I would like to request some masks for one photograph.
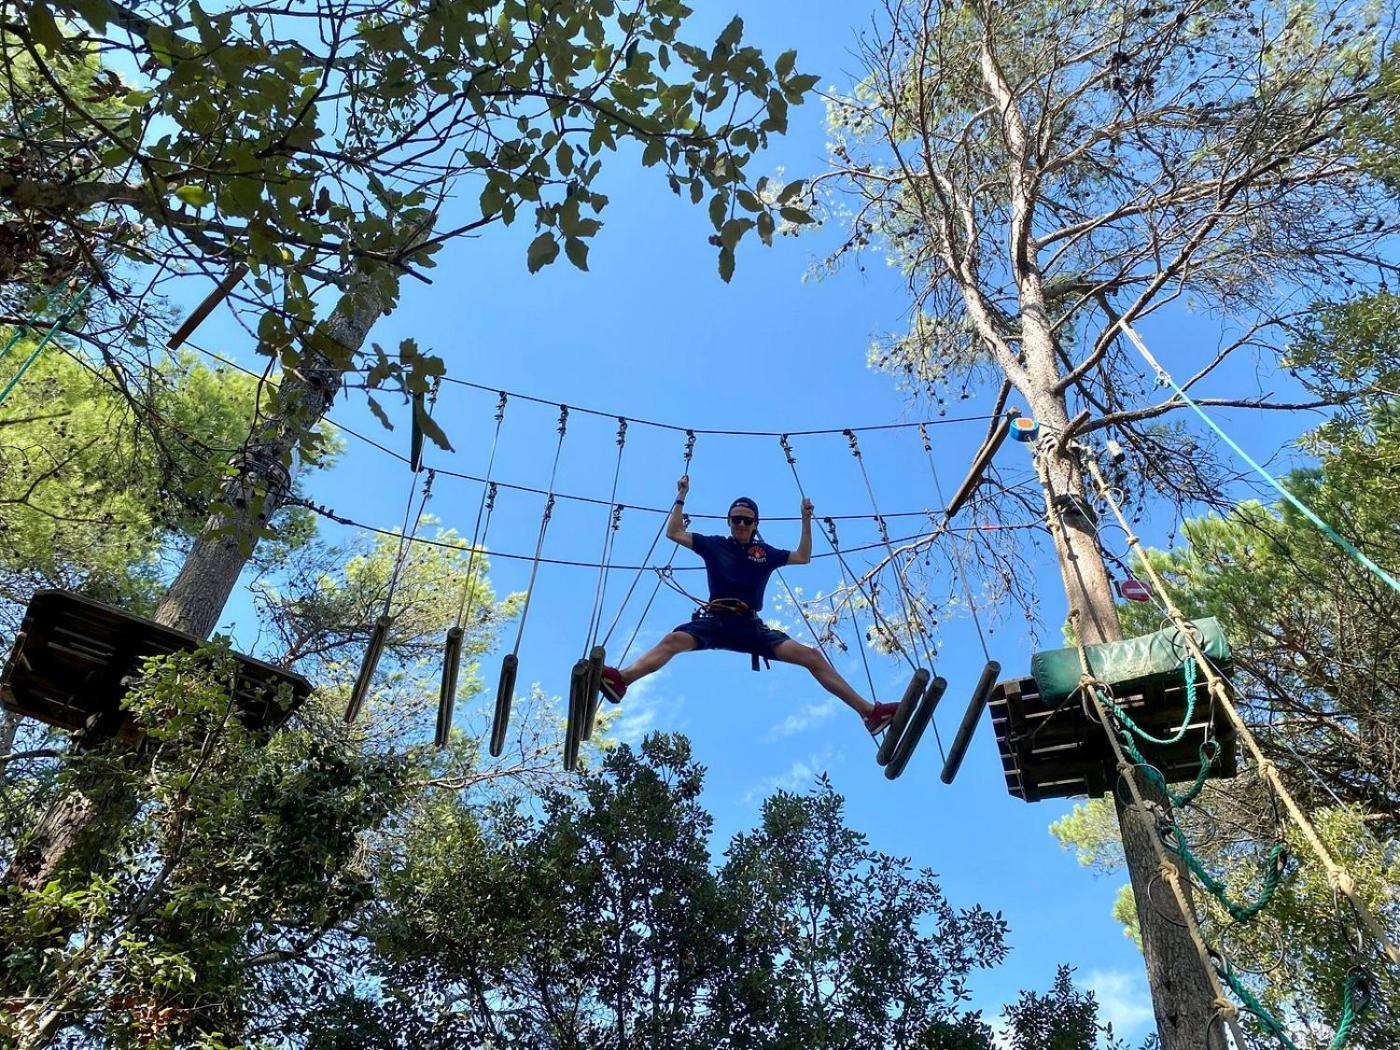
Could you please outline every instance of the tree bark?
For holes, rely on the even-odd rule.
[[[1134,806],[1128,787],[1117,780],[1114,800],[1142,938],[1143,951],[1156,1022],[1163,1050],[1226,1050],[1222,1026],[1215,1022],[1214,989],[1186,925],[1195,918],[1180,916],[1170,888],[1160,879],[1153,820]],[[1069,608],[1078,612],[1076,627],[1084,644],[1122,640],[1110,578],[1098,543],[1094,524],[1076,512],[1057,515],[1051,504],[1052,495],[1067,495],[1080,500],[1085,490],[1083,475],[1072,454],[1046,454],[1047,512],[1064,527],[1051,529]],[[1027,398],[1044,431],[1052,437],[1063,433],[1069,422],[1061,400],[1045,387]],[[1146,801],[1168,805],[1161,791],[1135,770],[1137,789]],[[1189,873],[1181,859],[1172,856],[1189,904],[1191,898]]]
[[[204,527],[188,553],[180,571],[154,613],[156,622],[205,638],[212,631],[261,534],[292,488],[298,443],[327,414],[343,385],[342,367],[318,352],[309,352],[301,368],[284,374],[275,396],[275,409],[230,464],[233,471]],[[372,324],[389,308],[381,284],[372,276],[357,276],[325,324],[324,335],[349,357],[363,345]]]

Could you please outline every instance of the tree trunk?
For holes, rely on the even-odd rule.
[[[363,344],[373,323],[393,304],[381,275],[357,273],[320,332],[345,354],[341,364],[308,347],[298,370],[286,373],[273,397],[274,407],[230,464],[233,470],[175,580],[155,611],[155,622],[204,638],[209,636],[267,524],[290,492],[298,447],[303,437],[327,414],[342,386],[342,367]],[[41,888],[64,867],[95,864],[110,831],[129,817],[129,793],[118,789],[140,752],[108,736],[75,746],[88,754],[74,771],[73,782],[47,809],[16,854],[2,881],[29,891]]]
[[[1226,1050],[1223,1029],[1214,1019],[1214,989],[1168,886],[1160,879],[1153,821],[1134,807],[1127,786],[1119,781],[1113,794],[1142,937],[1143,951],[1162,1050]],[[1067,512],[1058,517],[1065,527],[1052,530],[1069,609],[1079,612],[1074,626],[1085,644],[1122,640],[1112,588],[1093,523],[1079,513]],[[1079,467],[1071,455],[1056,456],[1052,453],[1045,456],[1046,475],[1051,493],[1082,500],[1085,484]],[[1043,430],[1052,436],[1062,434],[1069,422],[1059,396],[1027,397]],[[1160,790],[1135,771],[1137,790],[1146,801],[1168,805]],[[1189,875],[1180,859],[1173,857],[1189,904],[1191,900]],[[1057,521],[1047,492],[1047,512]]]
[[[290,492],[299,442],[328,412],[343,384],[341,367],[324,356],[311,351],[297,371],[284,374],[274,399],[275,409],[230,464],[233,472],[175,579],[153,615],[157,622],[203,638],[211,633],[264,528]],[[324,334],[345,353],[345,361],[362,346],[372,325],[390,305],[373,277],[357,276],[324,326]]]

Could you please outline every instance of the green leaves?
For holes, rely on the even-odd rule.
[[[559,245],[553,233],[549,232],[543,232],[530,245],[527,252],[527,266],[530,273],[536,273],[543,267],[551,263],[559,256]]]
[[[178,187],[174,192],[175,196],[181,201],[195,207],[200,207],[213,202],[213,195],[204,187],[191,184],[187,184]]]
[[[43,0],[32,0],[25,14],[27,27],[37,43],[44,47],[51,55],[62,47],[64,37],[51,10]]]
[[[587,262],[589,249],[586,243],[576,238],[567,238],[565,242],[565,251],[568,259],[580,270],[584,271],[588,270]]]

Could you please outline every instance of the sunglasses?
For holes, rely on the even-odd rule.
[[[731,515],[728,520],[732,525],[745,526],[749,526],[754,524],[756,519],[754,517],[741,515]]]

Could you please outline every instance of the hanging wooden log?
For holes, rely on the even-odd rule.
[[[444,657],[435,738],[435,743],[438,748],[444,747],[450,734],[458,685],[461,653],[464,633],[461,627],[453,626],[447,633],[444,651]]]
[[[946,678],[939,676],[932,680],[910,718],[891,758],[883,772],[887,779],[894,780],[901,775],[919,743],[947,686]]]
[[[989,661],[985,666],[948,754],[940,777],[944,784],[952,784],[964,758],[979,720],[1001,671],[1001,665],[995,661]]]
[[[603,646],[594,646],[587,661],[589,674],[586,686],[586,712],[582,736],[583,741],[592,740],[601,694],[602,675],[606,654]]]
[[[990,462],[1005,440],[1010,430],[1012,420],[1020,413],[1013,409],[976,455],[967,476],[959,486],[944,512],[945,519],[950,519],[955,516],[979,485]]]
[[[502,753],[509,721],[518,668],[518,657],[512,652],[503,659],[493,719],[490,747],[490,754],[494,757],[499,757]]]
[[[413,395],[412,405],[410,464],[412,472],[416,473],[421,470],[424,435],[421,419],[426,412],[425,395],[422,391]]]
[[[248,272],[248,267],[242,263],[234,267],[230,271],[171,335],[167,342],[167,349],[177,349],[187,340],[215,307],[232,291]]]
[[[576,768],[580,740],[586,715],[587,701],[586,693],[589,677],[589,668],[588,661],[581,659],[575,663],[571,672],[564,752],[564,769],[571,772]]]
[[[386,642],[388,632],[393,622],[393,618],[387,615],[381,615],[376,621],[359,673],[353,687],[344,718],[346,725],[351,724],[357,719],[366,697]]]
[[[877,753],[877,763],[883,767],[891,761],[900,738],[904,732],[914,708],[928,685],[930,674],[926,669],[917,667],[902,697],[895,714],[887,730]]]

